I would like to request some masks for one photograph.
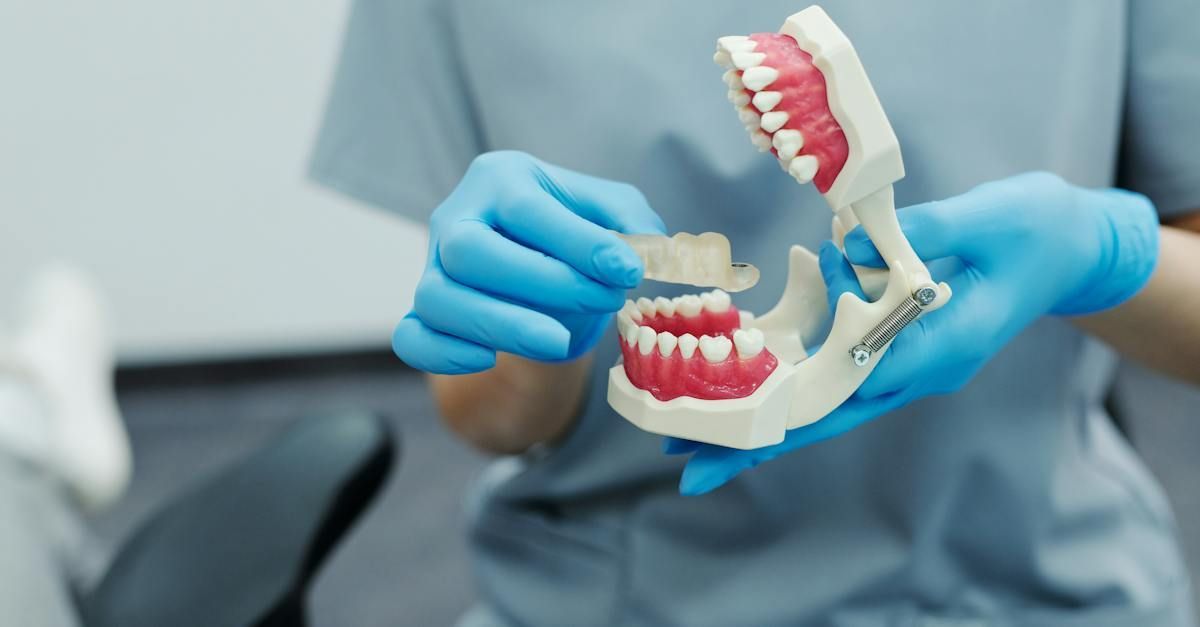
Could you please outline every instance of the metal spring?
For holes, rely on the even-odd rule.
[[[907,325],[918,317],[922,310],[922,305],[913,298],[909,298],[903,301],[878,324],[867,333],[859,344],[864,345],[873,353],[879,351]]]

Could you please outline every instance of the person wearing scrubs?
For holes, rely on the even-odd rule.
[[[782,290],[789,245],[818,249],[830,297],[858,288],[844,256],[828,243],[831,213],[814,189],[800,186],[749,144],[710,56],[717,36],[773,31],[805,2],[746,2],[357,1],[311,167],[316,181],[430,226],[429,255],[409,313],[396,325],[393,348],[409,364],[428,373],[445,425],[472,445],[501,455],[479,482],[469,508],[477,602],[463,625],[899,625],[1130,626],[1194,624],[1190,584],[1165,496],[1103,407],[1119,354],[1191,381],[1200,381],[1200,73],[1200,4],[1151,0],[973,3],[826,1],[823,7],[854,43],[899,137],[909,174],[895,187],[901,223],[916,250],[955,291],[949,305],[905,329],[862,388],[833,414],[768,449],[742,451],[654,437],[629,425],[605,403],[607,371],[620,354],[611,321],[627,296],[678,295],[680,286],[643,282],[641,261],[611,233],[725,232],[738,257],[762,269],[760,286],[734,296],[738,307],[764,313]],[[881,263],[864,234],[848,235],[845,255],[858,264]]]

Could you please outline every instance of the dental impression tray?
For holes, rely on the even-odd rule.
[[[944,305],[952,295],[948,285],[935,283],[901,231],[896,217],[892,184],[905,175],[898,142],[851,43],[820,7],[812,6],[788,18],[779,33],[721,37],[713,60],[724,67],[728,96],[759,150],[773,153],[784,170],[802,184],[812,182],[834,211],[832,237],[840,247],[845,234],[861,223],[887,264],[887,269],[854,268],[870,303],[846,292],[840,295],[831,327],[824,283],[814,254],[799,245],[790,249],[788,282],[777,305],[761,317],[738,311],[721,288],[701,295],[628,302],[617,317],[623,361],[610,370],[608,401],[617,412],[645,431],[744,450],[781,443],[787,430],[814,423],[838,407],[861,386],[899,331],[917,318]],[[716,234],[673,236],[631,241],[647,265],[646,278],[739,290],[757,283],[758,271],[731,261],[728,241]],[[828,326],[829,332],[814,355],[808,352]]]

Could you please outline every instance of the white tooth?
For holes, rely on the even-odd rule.
[[[653,301],[657,311],[658,315],[665,316],[675,316],[675,305],[671,300],[660,296]]]
[[[729,294],[719,289],[700,295],[702,302],[705,308],[714,313],[723,313],[729,309],[731,305],[731,298]]]
[[[718,65],[727,68],[734,68],[732,60],[728,52],[723,50],[719,50],[713,54],[713,61]]]
[[[804,138],[802,134],[799,130],[791,129],[781,129],[772,136],[772,142],[774,147],[777,151],[779,158],[786,161],[793,159],[804,144]]]
[[[681,355],[685,359],[690,359],[694,354],[698,346],[698,339],[691,334],[684,334],[678,338],[678,345]]]
[[[712,290],[713,301],[717,304],[717,313],[721,313],[727,311],[731,305],[731,296],[726,292],[719,289]]]
[[[637,299],[636,304],[641,314],[647,317],[655,316],[656,308],[652,300],[642,297]]]
[[[645,326],[638,327],[637,343],[638,351],[643,355],[648,355],[657,343],[657,334],[651,327]]]
[[[739,107],[738,112],[739,118],[743,124],[749,128],[750,127],[758,128],[761,123],[761,116],[750,108],[748,107]]]
[[[744,90],[729,90],[727,93],[727,99],[737,107],[743,107],[750,103],[750,98]]]
[[[772,133],[781,129],[787,122],[789,118],[787,112],[777,111],[772,111],[767,113],[762,114],[761,121],[761,127],[766,131]]]
[[[703,306],[703,303],[700,297],[695,295],[685,295],[680,298],[680,303],[677,309],[678,313],[686,317],[691,317],[699,315]]]
[[[751,312],[743,310],[739,310],[739,326],[743,328],[747,328],[752,324],[755,318],[755,314]]]
[[[818,170],[819,166],[818,160],[814,157],[810,155],[801,155],[792,160],[788,167],[788,171],[798,182],[803,183],[811,182]]]
[[[736,70],[731,69],[725,72],[722,77],[724,81],[730,89],[738,90],[745,89],[739,74]]]
[[[776,69],[766,66],[759,66],[746,69],[743,73],[741,78],[745,87],[753,91],[762,91],[779,77],[779,73]]]
[[[759,111],[764,112],[771,111],[780,103],[782,96],[781,92],[771,91],[759,91],[753,98],[753,104]]]
[[[756,49],[757,42],[746,36],[727,36],[717,39],[718,48],[730,51],[750,51]]]
[[[767,56],[763,53],[739,51],[730,53],[733,64],[736,68],[745,71],[760,66]]]
[[[669,332],[660,332],[657,337],[657,343],[661,357],[669,357],[678,343],[678,338]]]
[[[627,299],[621,310],[622,312],[627,314],[633,322],[638,323],[642,321],[643,317],[634,301]]]
[[[618,332],[623,336],[628,327],[634,324],[630,316],[623,311],[617,313]]]
[[[772,146],[771,137],[759,129],[755,129],[750,133],[752,143],[758,148],[760,152],[769,152]]]
[[[750,329],[739,329],[734,332],[733,338],[733,342],[736,347],[739,357],[744,358],[752,357],[760,353],[764,346],[764,338],[761,330],[752,328]]]
[[[636,325],[630,325],[623,331],[623,338],[628,345],[632,347],[637,343],[639,332],[639,327]]]
[[[712,337],[706,335],[699,338],[699,349],[705,359],[711,363],[718,363],[723,361],[728,358],[732,350],[732,343],[727,337],[723,336]]]

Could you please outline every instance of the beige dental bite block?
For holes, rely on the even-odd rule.
[[[618,237],[630,245],[643,261],[645,269],[644,278],[657,281],[706,287],[717,287],[730,292],[738,292],[754,286],[759,281],[759,270],[750,264],[732,261],[731,247],[727,238],[720,233],[708,232],[700,234],[678,233],[670,237],[659,235],[629,235],[617,233]]]
[[[706,295],[716,305],[701,316],[689,296],[660,306],[630,303],[618,316],[626,360],[610,370],[608,401],[619,414],[648,432],[747,450],[780,442],[787,430],[812,424],[836,409],[863,384],[904,326],[945,305],[952,296],[948,284],[935,282],[910,246],[896,219],[892,185],[905,174],[898,141],[852,44],[820,7],[812,6],[787,18],[779,33],[719,38],[714,61],[724,68],[728,95],[756,147],[777,157],[783,170],[801,183],[815,184],[833,211],[832,238],[840,247],[845,234],[861,224],[887,263],[887,269],[854,268],[869,302],[847,292],[840,295],[831,325],[824,285],[814,253],[794,245],[788,256],[788,282],[776,306],[760,317],[739,311],[737,329],[719,313],[726,304]],[[740,285],[749,281],[728,276],[731,265],[727,240],[698,243],[682,237],[674,248],[660,241],[631,243],[647,261],[648,279],[707,285]],[[759,348],[746,338],[761,337],[765,352],[748,359],[715,352],[713,337],[701,338],[714,361],[676,354],[677,334],[691,331],[738,335],[747,352]],[[671,376],[686,377],[688,386],[714,398],[665,395]],[[662,354],[637,351],[629,338],[665,336]],[[827,104],[821,108],[786,97],[798,87],[805,93],[825,93]],[[707,266],[679,251],[687,248],[714,251]],[[761,366],[769,357],[779,362],[767,375]],[[747,393],[728,398],[730,388]],[[807,347],[819,344],[821,349],[810,355]]]

